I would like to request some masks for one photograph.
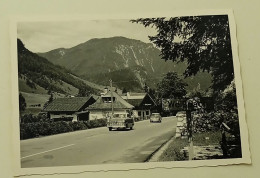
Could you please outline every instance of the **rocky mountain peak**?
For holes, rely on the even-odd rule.
[[[156,48],[150,43],[145,43],[139,40],[131,39],[125,37],[117,36],[116,37],[106,38],[95,38],[68,49],[61,48],[45,53],[40,53],[39,55],[44,57],[53,63],[64,67],[71,70],[74,73],[90,81],[100,83],[98,84],[107,85],[106,81],[108,77],[113,78],[122,82],[128,80],[137,81],[140,89],[144,84],[146,82],[155,84],[157,80],[151,80],[151,78],[158,78],[170,71],[174,71],[180,74],[182,74],[186,67],[186,63],[178,64],[171,61],[165,61],[160,58],[160,50]],[[126,85],[120,84],[121,88]],[[121,76],[119,78],[115,75]]]

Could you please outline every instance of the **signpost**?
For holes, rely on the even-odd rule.
[[[187,126],[188,137],[189,147],[189,160],[192,160],[194,156],[193,144],[192,129],[192,120],[191,111],[194,110],[194,104],[193,100],[189,99],[191,100],[187,100],[186,105],[186,110]]]
[[[192,116],[191,112],[198,108],[198,103],[193,99],[182,98],[180,99],[163,99],[162,102],[162,108],[163,110],[168,112],[175,111],[186,111],[187,127],[188,138],[189,144],[189,151],[188,149],[189,155],[189,160],[192,160],[194,157],[193,143],[192,128]]]
[[[162,99],[162,109],[165,111],[170,111],[174,110],[179,111],[177,110],[183,111],[181,110],[186,110],[186,103],[187,99],[183,99],[185,98],[181,99]]]
[[[186,112],[187,126],[187,132],[189,144],[189,160],[192,160],[194,157],[193,142],[193,138],[192,134],[193,130],[192,131],[193,126],[192,115],[192,111],[200,111],[198,112],[210,111],[214,109],[214,101],[212,97],[199,97],[201,98],[196,97],[192,99],[186,98],[180,98],[162,99],[162,109],[163,111],[171,113],[172,112],[184,111]],[[223,127],[227,128],[225,123],[224,125],[223,123]]]
[[[112,117],[113,117],[114,112],[114,108],[113,101],[114,103],[113,98],[113,90],[112,86],[113,88],[112,83],[112,79],[108,80],[110,81],[110,85],[111,97],[111,103]]]

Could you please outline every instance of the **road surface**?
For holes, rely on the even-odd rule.
[[[105,127],[68,133],[21,141],[21,168],[38,167],[67,166],[84,165],[89,165],[111,163],[137,163],[144,162],[148,159],[150,155],[173,136],[175,135],[176,123],[176,117],[166,117],[168,118],[163,118],[162,123],[151,123],[147,120],[138,122],[135,123],[134,130],[118,131],[110,131]]]

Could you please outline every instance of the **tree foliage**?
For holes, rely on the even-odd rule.
[[[157,94],[159,99],[164,98],[180,98],[186,95],[186,88],[187,84],[179,77],[177,73],[173,72],[168,72],[161,81],[157,85]]]
[[[149,36],[150,41],[160,48],[162,60],[170,60],[178,62],[187,62],[188,65],[184,73],[186,77],[194,75],[200,71],[206,71],[212,74],[213,79],[212,88],[216,91],[225,89],[226,86],[230,84],[234,77],[231,44],[228,20],[228,15],[215,15],[213,16],[188,16],[169,18],[170,19],[162,18],[142,18],[135,20],[131,20],[131,22],[143,24],[146,27],[150,26],[157,29],[157,34],[154,36]]]
[[[237,112],[237,103],[236,92],[235,81],[233,80],[230,85],[229,85],[220,93],[216,99],[216,106],[217,110],[222,110],[226,112]]]
[[[150,41],[154,43],[161,51],[161,57],[165,60],[171,60],[177,62],[187,62],[187,67],[184,73],[185,76],[194,76],[200,71],[204,71],[209,72],[212,76],[212,82],[213,96],[215,96],[215,107],[216,111],[208,114],[204,113],[198,118],[197,123],[194,123],[200,131],[212,129],[212,125],[218,129],[224,122],[230,129],[228,132],[235,138],[230,145],[238,145],[238,154],[234,157],[238,157],[241,153],[239,122],[237,108],[236,92],[234,80],[234,74],[231,43],[229,24],[227,15],[213,15],[211,16],[196,16],[176,17],[167,19],[165,18],[143,18],[131,21],[133,22],[142,24],[146,27],[155,27],[158,33],[154,36],[149,36]],[[194,95],[201,95],[195,91]]]
[[[87,89],[89,88],[83,87],[85,88],[80,88],[78,93],[77,96],[81,97],[85,97],[90,95],[92,93]]]
[[[21,112],[25,110],[26,108],[26,103],[25,99],[21,93],[19,93],[19,111]]]

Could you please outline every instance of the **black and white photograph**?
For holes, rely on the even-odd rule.
[[[203,165],[222,165],[247,162],[248,155],[247,134],[239,65],[236,47],[234,30],[230,30],[230,14],[211,14],[167,16],[100,19],[78,19],[26,21],[18,21],[16,25],[17,39],[17,95],[19,99],[19,114],[15,120],[18,127],[19,163],[21,168],[49,168],[73,166],[114,165],[130,165],[137,163],[143,165],[168,164],[172,163],[186,165],[199,163],[203,160]]]

